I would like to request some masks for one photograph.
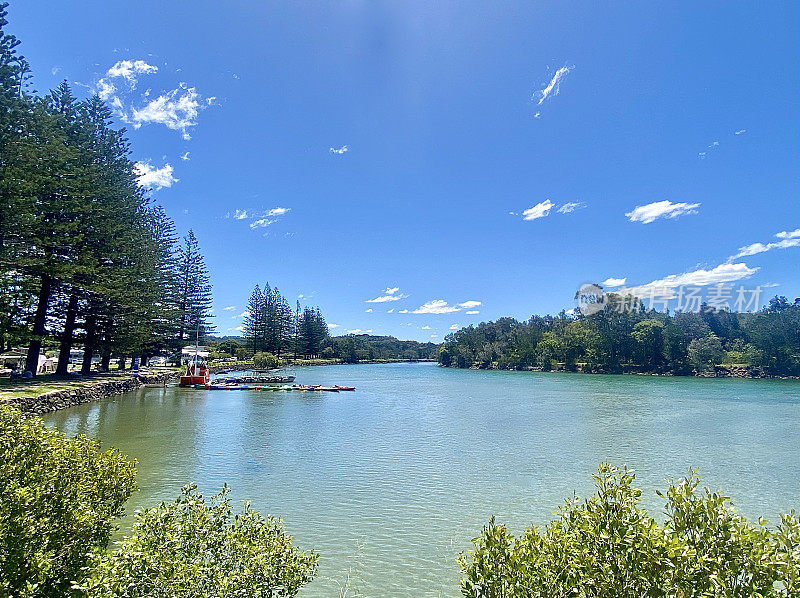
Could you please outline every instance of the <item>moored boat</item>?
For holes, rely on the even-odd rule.
[[[210,378],[210,372],[208,368],[205,364],[195,360],[194,362],[187,364],[187,368],[184,374],[180,376],[179,386],[184,387],[192,387],[196,385],[208,385]]]

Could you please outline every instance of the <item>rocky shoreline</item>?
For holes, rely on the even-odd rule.
[[[558,366],[547,370],[539,366],[531,366],[519,369],[519,371],[552,372],[562,372],[592,374],[623,375],[658,376],[677,377],[722,378],[765,379],[776,379],[797,380],[796,376],[776,376],[768,374],[763,368],[756,366],[732,365],[719,365],[703,371],[684,374],[676,374],[668,371],[660,372],[649,372],[626,368],[615,370],[596,368],[585,368],[579,363],[573,368],[566,368],[562,363]],[[465,369],[510,370],[515,368],[501,368],[494,363],[487,367],[473,366]]]
[[[123,379],[103,380],[97,381],[86,386],[61,389],[44,393],[35,397],[19,397],[6,399],[4,403],[13,406],[27,415],[39,415],[73,406],[103,399],[148,385],[162,385],[179,377],[179,372],[165,372],[142,374]]]

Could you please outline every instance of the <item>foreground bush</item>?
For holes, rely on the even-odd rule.
[[[100,452],[97,444],[83,436],[72,439],[46,427],[37,419],[24,417],[16,410],[0,404],[0,596],[29,597],[52,597],[68,595],[71,583],[88,563],[93,552],[106,547],[113,529],[112,519],[122,513],[123,504],[135,489],[135,466],[115,451]]]
[[[117,551],[98,558],[91,576],[76,587],[88,596],[100,598],[145,596],[149,598],[263,598],[295,596],[302,585],[311,581],[316,571],[318,556],[312,552],[303,552],[292,546],[292,539],[284,530],[279,520],[263,517],[246,503],[242,512],[234,515],[226,487],[207,504],[194,485],[185,486],[180,499],[136,514],[131,536],[121,542]]]
[[[794,513],[783,516],[776,530],[767,530],[762,519],[756,527],[736,514],[727,497],[704,490],[697,492],[699,481],[694,470],[687,478],[670,485],[665,495],[667,514],[666,523],[661,527],[638,505],[642,491],[633,488],[634,475],[626,469],[620,470],[602,463],[595,478],[598,493],[587,500],[568,499],[558,512],[559,517],[542,530],[537,527],[528,528],[521,537],[513,537],[504,526],[491,521],[474,543],[474,550],[459,557],[463,575],[461,585],[463,595],[471,598],[596,597],[703,597],[800,596],[800,523]]]

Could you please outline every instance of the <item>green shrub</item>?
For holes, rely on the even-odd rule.
[[[316,572],[317,556],[314,552],[303,552],[292,546],[292,537],[286,534],[279,520],[263,517],[246,503],[241,513],[234,515],[226,487],[207,504],[194,485],[185,486],[179,499],[136,514],[131,536],[121,542],[117,551],[98,557],[93,574],[78,588],[93,598],[131,597],[136,596],[152,598],[259,598],[295,596],[302,585],[310,582]]]
[[[135,470],[133,464],[115,451],[100,452],[97,443],[82,435],[72,439],[46,427],[36,418],[25,418],[16,410],[0,405],[0,596],[31,597],[51,597],[67,595],[71,584],[90,560],[91,553],[107,546],[113,528],[112,519],[122,513],[123,504],[135,489]]]
[[[727,497],[704,490],[699,494],[697,473],[671,485],[663,497],[667,499],[667,520],[661,527],[638,505],[642,491],[633,488],[634,475],[626,469],[620,470],[602,463],[595,478],[598,493],[587,500],[568,499],[558,513],[559,517],[545,528],[531,527],[520,537],[515,537],[493,519],[474,542],[474,550],[460,556],[462,572],[461,590],[464,596],[475,598],[526,598],[560,596],[607,596],[636,598],[659,596],[702,597],[800,596],[800,523],[794,513],[782,516],[778,529],[771,531],[764,527],[764,519],[756,527],[736,514]]]
[[[268,352],[258,352],[253,357],[254,366],[258,369],[273,369],[278,367],[279,361],[276,356]]]

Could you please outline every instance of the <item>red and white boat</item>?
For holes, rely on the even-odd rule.
[[[201,385],[209,384],[210,378],[210,371],[206,364],[195,360],[188,364],[185,374],[180,377],[179,386],[184,387],[189,387],[200,384]]]

